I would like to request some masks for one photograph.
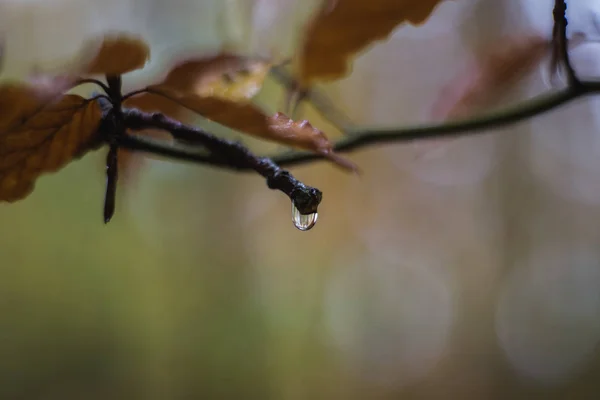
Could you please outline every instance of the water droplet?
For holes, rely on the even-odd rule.
[[[311,229],[316,223],[318,218],[318,213],[306,214],[301,214],[299,210],[295,206],[292,202],[292,219],[295,227],[302,231],[306,231]]]

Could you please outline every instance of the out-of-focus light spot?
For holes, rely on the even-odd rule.
[[[570,59],[579,77],[584,78],[588,77],[593,79],[594,78],[600,78],[600,30],[596,37],[587,36],[586,38],[587,42],[585,42],[570,52]]]
[[[423,264],[403,264],[402,257],[397,255],[393,259],[376,255],[367,256],[355,263],[344,264],[333,275],[328,287],[326,301],[326,321],[332,344],[340,351],[348,366],[360,377],[376,384],[395,387],[406,385],[426,376],[432,370],[443,355],[453,316],[452,298],[448,283],[441,274]]]
[[[600,203],[600,183],[597,178],[600,167],[600,136],[598,127],[600,126],[600,99],[593,97],[567,105],[541,118],[532,120],[530,124],[533,133],[531,137],[531,160],[533,173],[552,190],[559,195],[570,200],[594,205]],[[600,77],[600,43],[590,42],[580,45],[571,52],[572,62],[579,76],[591,78]],[[541,71],[543,91],[549,85],[549,71]],[[564,73],[556,77],[557,84],[564,85]],[[532,84],[533,91],[539,91],[540,82]],[[542,68],[548,68],[548,63],[543,63]]]
[[[530,158],[534,175],[547,185],[557,194],[568,199],[593,204],[600,204],[600,182],[597,178],[600,167],[600,135],[597,128],[600,124],[600,119],[593,114],[600,105],[600,99],[589,99],[587,104],[580,104],[560,110],[551,116],[532,122],[532,129]]]
[[[582,248],[570,248],[565,245],[560,248],[539,248],[527,262],[519,263],[505,282],[498,303],[496,317],[496,329],[500,344],[512,366],[519,374],[545,384],[558,384],[570,379],[573,375],[582,371],[591,358],[600,338],[600,252]]]

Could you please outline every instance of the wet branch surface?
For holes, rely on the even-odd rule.
[[[306,185],[299,181],[269,158],[256,156],[240,143],[219,138],[198,128],[187,126],[175,120],[158,113],[149,114],[134,110],[123,110],[124,124],[131,130],[160,129],[170,133],[175,140],[181,144],[194,145],[191,149],[184,147],[183,149],[137,135],[122,135],[117,140],[118,147],[130,150],[147,152],[186,161],[215,164],[219,164],[235,170],[253,170],[265,178],[269,188],[279,190],[288,196],[301,214],[311,214],[317,212],[317,208],[322,199],[322,194],[320,190]],[[210,155],[206,156],[206,150],[210,151]],[[192,149],[199,146],[205,149]]]
[[[356,128],[348,131],[344,138],[336,143],[334,150],[339,153],[347,152],[380,144],[393,143],[403,143],[431,139],[472,135],[489,134],[491,130],[498,129],[524,121],[548,112],[562,105],[583,97],[600,93],[600,81],[580,81],[576,86],[571,86],[551,94],[545,94],[498,112],[483,115],[479,117],[467,119],[449,123],[411,126],[399,129],[393,128]],[[318,154],[294,152],[271,157],[273,161],[282,166],[296,165],[322,159]]]
[[[217,137],[203,130],[183,124],[158,113],[151,114],[133,110],[121,110],[124,125],[129,130],[159,129],[169,132],[174,140],[173,144],[129,133],[116,137],[117,146],[128,150],[146,152],[175,159],[205,164],[237,171],[255,171],[266,179],[269,188],[279,190],[286,194],[302,214],[316,213],[323,194],[317,189],[305,185],[281,168],[325,159],[322,155],[297,151],[266,157],[256,156],[242,144]],[[348,127],[348,120],[328,102],[309,90],[304,97],[322,114],[331,118],[346,134],[334,147],[335,152],[347,152],[380,144],[413,142],[419,140],[482,134],[538,116],[577,99],[600,93],[600,81],[581,81],[576,75],[569,58],[566,31],[567,26],[566,11],[567,5],[565,0],[555,0],[554,9],[553,52],[552,56],[557,68],[564,68],[567,76],[567,87],[511,106],[503,110],[449,123],[411,126],[403,128],[380,128]],[[288,89],[293,83],[280,68],[271,72]]]

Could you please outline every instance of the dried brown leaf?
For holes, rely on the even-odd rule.
[[[216,55],[184,60],[173,67],[159,85],[150,86],[146,92],[128,98],[123,104],[127,107],[134,107],[147,112],[159,112],[183,122],[192,122],[195,113],[222,125],[259,138],[322,154],[344,168],[355,170],[354,164],[333,153],[331,144],[322,131],[311,126],[307,121],[295,122],[281,114],[269,117],[251,103],[250,99],[259,91],[271,66],[267,60],[242,56],[229,53],[220,53]],[[126,154],[124,164],[128,168],[130,156]],[[157,132],[146,130],[145,134],[156,136]]]
[[[260,91],[271,66],[271,64],[264,60],[225,53],[220,53],[213,57],[192,60],[188,60],[172,70],[164,83],[179,90],[185,90],[194,92],[199,95],[217,97],[237,101],[244,101],[252,98]],[[183,87],[183,81],[189,84]]]
[[[224,52],[220,52],[215,54],[192,58],[188,55],[184,60],[176,62],[162,81],[163,84],[180,91],[190,91],[203,96],[212,96],[237,101],[245,101],[255,96],[261,89],[264,81],[269,71],[271,64],[265,60]],[[126,100],[124,106],[149,112],[157,111],[183,122],[191,122],[197,117],[179,105],[161,96],[149,93],[142,93]],[[143,162],[143,157],[132,152],[121,151],[119,157],[119,168],[123,173],[124,179],[133,180],[136,172]],[[161,131],[153,130],[147,130],[142,133],[151,137],[165,139],[170,138]]]
[[[57,171],[75,158],[79,157],[92,148],[102,114],[99,104],[94,100],[89,100],[77,95],[53,96],[49,97],[44,92],[41,96],[34,87],[18,84],[0,85],[0,107],[3,111],[0,115],[0,201],[12,202],[25,198],[33,189],[35,180],[44,173]]]
[[[188,92],[203,96],[212,96],[237,101],[249,100],[259,92],[271,66],[266,60],[221,52],[217,54],[195,58],[188,58],[176,64],[161,81],[161,84],[177,91]],[[185,119],[185,113],[181,113],[181,108],[160,96],[148,93],[144,93],[130,98],[125,101],[125,105],[147,111],[158,110],[171,117]]]
[[[91,75],[120,75],[143,67],[149,58],[150,51],[148,46],[141,38],[125,33],[119,33],[99,37],[86,41],[80,54],[76,56],[76,60],[69,60],[61,67],[52,71],[45,71],[38,67],[34,67],[27,80],[30,86],[34,86],[39,90],[58,93],[68,91],[79,84],[83,77]]]
[[[238,101],[248,100],[259,92],[271,65],[265,60],[247,57],[225,52],[220,52],[216,54],[186,59],[176,63],[163,80],[162,84],[178,91],[192,92],[204,96],[213,96]],[[184,122],[192,122],[195,116],[176,103],[161,96],[149,93],[143,93],[129,98],[124,102],[125,107],[136,108],[148,112],[159,111],[168,116]],[[134,156],[122,151],[120,158],[123,168],[127,169],[128,159]],[[158,131],[148,130],[143,133],[153,137],[166,137]]]
[[[343,159],[333,154],[332,145],[323,132],[315,128],[307,121],[296,122],[280,113],[270,116],[265,115],[262,111],[249,102],[238,102],[216,97],[206,97],[187,92],[181,92],[166,85],[155,85],[147,88],[149,93],[163,97],[165,101],[172,103],[167,109],[171,110],[180,107],[184,107],[212,121],[255,137],[322,154],[343,168],[353,170],[357,169],[351,162]],[[159,107],[147,110],[164,112]]]
[[[374,42],[387,38],[396,27],[402,23],[421,24],[426,20],[441,0],[325,0],[314,18],[309,22],[305,32],[304,40],[295,60],[298,81],[304,87],[309,86],[314,80],[331,80],[341,78],[349,72],[348,59]]]
[[[115,33],[101,37],[95,38],[86,42],[83,47],[83,51],[79,64],[82,68],[78,73],[85,75],[121,75],[144,67],[150,57],[150,49],[147,43],[141,37],[126,33]]]
[[[69,61],[60,70],[60,74],[45,72],[36,68],[29,78],[28,83],[38,89],[56,93],[65,92],[73,88],[85,75],[120,75],[135,70],[143,68],[150,56],[149,46],[140,37],[125,33],[113,33],[108,35],[97,37],[87,41],[83,45],[81,53],[77,56],[75,61]],[[134,156],[122,150],[119,159],[119,163],[123,168],[123,174],[127,177],[130,161]],[[130,107],[136,107],[133,103]]]

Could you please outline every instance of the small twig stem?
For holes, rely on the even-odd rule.
[[[209,163],[215,165],[226,165],[231,168],[253,170],[265,178],[269,188],[280,190],[289,197],[301,214],[310,214],[316,212],[322,198],[322,194],[319,190],[303,184],[269,158],[256,156],[241,144],[223,139],[217,137],[197,128],[191,127],[158,113],[150,114],[134,110],[123,110],[123,121],[129,130],[161,129],[170,133],[174,138],[182,141],[181,143],[193,144],[202,146],[209,150],[212,154],[208,156],[197,151],[191,151],[163,144],[133,135],[126,135],[118,138],[119,147],[134,151],[142,151],[188,161],[193,161]]]

